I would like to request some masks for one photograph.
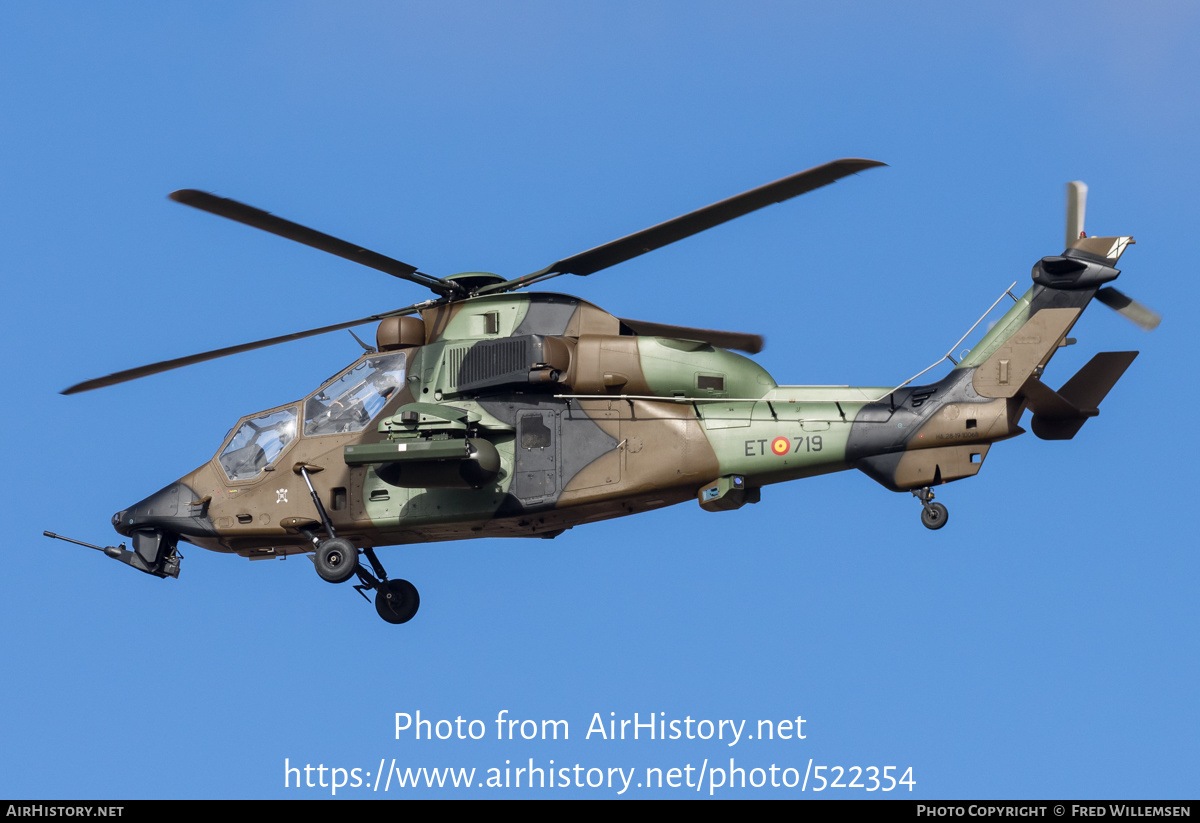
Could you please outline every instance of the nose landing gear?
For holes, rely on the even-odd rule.
[[[948,510],[943,504],[934,502],[934,495],[929,486],[912,491],[913,496],[918,498],[922,504],[921,521],[924,526],[931,530],[936,530],[945,526],[948,521]]]

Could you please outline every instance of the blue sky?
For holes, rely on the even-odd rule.
[[[915,783],[890,797],[1195,797],[1198,760],[1196,554],[1191,530],[1196,286],[1197,7],[1189,3],[1087,4],[531,3],[241,3],[7,4],[0,10],[0,243],[7,297],[2,336],[10,387],[4,489],[10,562],[1,578],[3,797],[330,797],[331,788],[285,788],[285,764],[358,769],[363,784],[337,797],[617,797],[617,788],[370,790],[380,765],[421,768],[557,768],[639,770],[625,797],[710,796],[702,789],[636,787],[648,768],[726,768],[911,767]],[[575,529],[552,541],[482,541],[382,549],[387,569],[420,587],[422,610],[408,626],[386,626],[352,590],[324,584],[304,559],[257,563],[186,548],[181,579],[161,581],[41,535],[43,528],[100,544],[115,542],[108,517],[209,459],[239,416],[304,396],[358,353],[344,332],[67,398],[62,387],[129,366],[370,314],[422,298],[415,286],[167,201],[168,191],[192,186],[239,199],[442,274],[482,268],[511,276],[801,169],[850,155],[890,164],[587,278],[553,282],[624,317],[764,333],[762,363],[780,383],[895,385],[937,358],[1014,279],[1023,290],[1033,262],[1062,248],[1064,182],[1089,183],[1088,233],[1134,235],[1119,285],[1166,316],[1149,336],[1095,304],[1047,373],[1058,386],[1096,351],[1140,349],[1142,354],[1076,440],[1051,444],[1027,435],[995,447],[979,477],[943,488],[951,522],[937,534],[920,527],[916,503],[854,472],[764,489],[762,504],[712,515],[692,505]],[[593,717],[631,719],[674,720],[804,720],[804,740],[607,740],[585,736]],[[395,716],[420,711],[423,719],[482,720],[484,740],[396,740]],[[513,719],[567,720],[570,740],[495,740],[498,713]],[[815,793],[809,788],[712,788],[713,797],[880,797],[856,787]]]

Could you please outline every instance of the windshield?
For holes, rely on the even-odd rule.
[[[258,475],[270,462],[274,460],[296,436],[296,411],[294,406],[282,410],[261,414],[243,422],[227,445],[221,452],[218,459],[230,480],[234,482],[248,480]]]
[[[362,359],[331,380],[306,400],[304,407],[304,434],[308,436],[361,431],[382,409],[389,395],[404,383],[405,375],[405,352],[370,356]]]

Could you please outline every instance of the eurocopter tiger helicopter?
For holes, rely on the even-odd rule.
[[[1138,353],[1100,352],[1056,392],[1041,380],[1044,368],[1093,297],[1150,330],[1160,317],[1109,285],[1131,237],[1086,237],[1082,230],[1085,186],[1069,186],[1067,249],[1034,264],[1031,287],[1011,307],[973,349],[945,377],[928,385],[885,387],[780,386],[764,369],[731,349],[757,354],[764,341],[757,335],[660,324],[616,317],[589,302],[560,293],[513,293],[562,274],[589,275],[748,213],[884,164],[867,159],[841,159],[801,172],[562,260],[516,280],[478,271],[437,278],[404,263],[241,203],[196,190],[174,191],[171,199],[356,262],[431,289],[436,297],[382,314],[136,368],[72,386],[64,394],[86,391],[257,348],[377,322],[376,346],[305,398],[241,418],[209,462],[112,517],[113,526],[134,548],[87,545],[152,576],[178,577],[178,541],[254,559],[311,552],[319,576],[335,584],[357,577],[359,593],[374,590],[376,611],[388,623],[407,623],[420,606],[417,589],[406,580],[389,578],[375,551],[380,546],[484,537],[553,537],[577,525],[636,513],[695,499],[705,511],[725,511],[758,502],[764,485],[855,468],[891,490],[912,493],[920,502],[923,525],[938,530],[947,524],[947,508],[934,500],[933,487],[977,474],[993,443],[1021,434],[1020,417],[1029,408],[1034,435],[1049,440],[1073,438]]]

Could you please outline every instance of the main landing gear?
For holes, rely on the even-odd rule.
[[[332,583],[343,583],[350,579],[358,568],[357,557],[357,549],[348,541],[342,538],[332,538],[318,543],[314,561],[318,575],[323,579]]]
[[[339,538],[319,497],[312,486],[306,465],[298,464],[294,470],[305,479],[328,539],[321,540],[311,530],[302,530],[315,548],[314,562],[319,576],[330,583],[344,583],[356,575],[361,582],[353,587],[370,603],[365,591],[375,589],[375,607],[380,617],[390,624],[402,624],[411,620],[419,608],[420,600],[417,590],[409,581],[401,579],[390,580],[371,547],[361,550],[370,563],[371,571],[367,571],[359,562],[359,550],[345,538]]]
[[[377,612],[382,619],[391,624],[402,624],[411,620],[418,610],[420,603],[419,593],[412,583],[403,579],[389,579],[371,547],[361,550],[372,568],[369,572],[359,561],[359,550],[343,538],[331,538],[317,543],[314,562],[319,576],[330,583],[344,583],[356,575],[361,582],[353,586],[370,603],[366,590],[375,590],[374,604]]]
[[[933,502],[934,496],[930,487],[926,486],[918,490],[912,490],[913,496],[918,498],[922,504],[921,523],[930,530],[936,530],[945,526],[948,520],[948,510],[944,504]]]

